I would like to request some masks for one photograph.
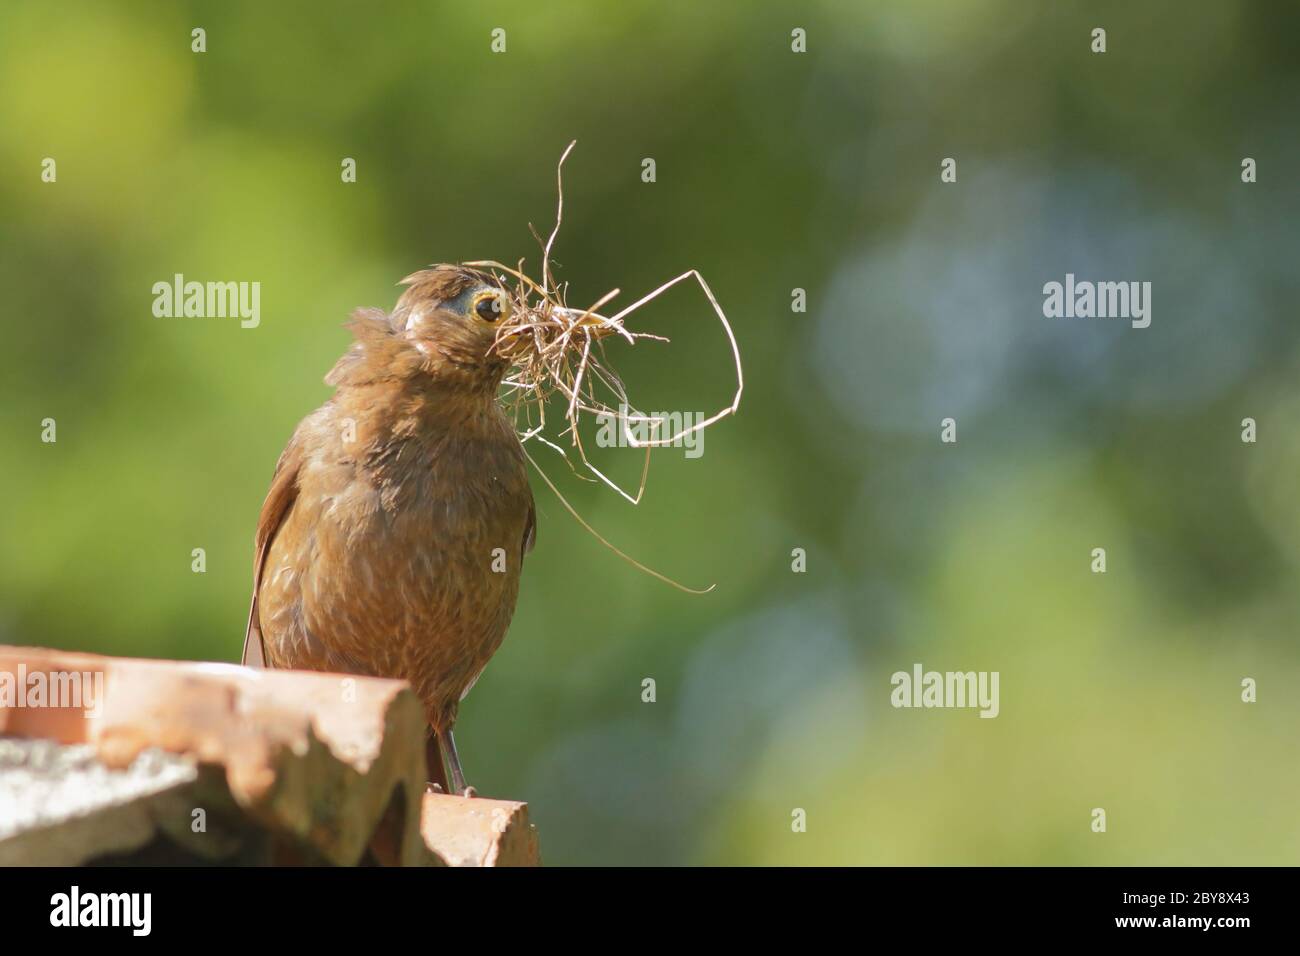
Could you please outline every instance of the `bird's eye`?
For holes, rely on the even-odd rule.
[[[478,298],[473,309],[480,319],[490,323],[495,323],[506,315],[506,304],[503,296],[493,293],[484,295]]]

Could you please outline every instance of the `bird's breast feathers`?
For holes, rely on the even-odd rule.
[[[378,674],[413,677],[415,672],[444,672],[454,684],[457,669],[482,666],[503,637],[515,605],[524,543],[532,520],[532,498],[518,442],[511,430],[465,428],[445,430],[386,428],[388,440],[376,445],[361,427],[350,437],[338,421],[317,420],[308,425],[311,449],[300,466],[297,499],[271,545],[261,591],[263,630],[286,651],[327,656]],[[290,666],[316,666],[315,659]]]

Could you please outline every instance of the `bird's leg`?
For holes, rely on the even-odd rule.
[[[436,731],[430,726],[426,740],[426,756],[427,790],[434,793],[448,793],[447,776],[440,745],[440,739]]]
[[[469,797],[477,796],[474,788],[467,786],[451,730],[449,727],[437,730],[437,738],[445,755],[451,774],[451,783],[455,794],[460,796]]]

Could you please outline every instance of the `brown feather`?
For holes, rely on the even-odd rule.
[[[461,700],[502,641],[514,610],[523,558],[535,538],[535,511],[519,440],[495,398],[504,368],[487,354],[495,331],[489,324],[443,305],[470,289],[493,284],[480,273],[455,267],[437,267],[413,275],[392,316],[375,309],[359,310],[352,317],[353,344],[328,375],[336,395],[300,423],[284,453],[258,523],[254,597],[245,650],[262,646],[268,666],[367,674],[408,680],[421,698],[432,727],[451,728]],[[496,548],[505,552],[505,572],[493,569]]]
[[[261,509],[255,535],[253,591],[241,662],[245,666],[264,667],[266,661],[265,650],[258,615],[258,595],[268,550],[283,519],[297,494],[297,475],[301,458],[298,445],[292,439],[279,458],[273,475],[272,484]]]

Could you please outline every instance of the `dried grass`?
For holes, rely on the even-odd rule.
[[[609,316],[600,313],[621,291],[614,289],[583,310],[569,307],[566,301],[567,284],[557,283],[552,270],[552,252],[563,219],[563,164],[576,143],[569,143],[557,165],[557,209],[555,225],[542,247],[541,279],[537,282],[525,273],[522,260],[515,269],[488,259],[463,264],[492,272],[510,294],[511,306],[496,335],[493,351],[510,362],[510,370],[504,382],[506,404],[513,411],[521,442],[538,441],[559,453],[579,475],[566,449],[556,442],[565,438],[582,467],[634,505],[640,502],[646,488],[651,449],[672,445],[738,411],[743,387],[743,374],[738,345],[729,321],[702,275],[692,268]],[[710,416],[667,436],[658,434],[664,419],[631,412],[620,416],[620,409],[634,409],[623,383],[608,361],[604,344],[618,338],[633,346],[640,340],[669,341],[663,336],[628,330],[625,320],[669,289],[691,279],[696,280],[725,331],[733,357],[737,387],[731,403]],[[582,443],[579,425],[581,415],[606,416],[618,421],[628,446],[646,449],[636,494],[629,493],[592,464]],[[684,586],[639,563],[604,539],[576,512],[529,454],[528,458],[568,511],[606,546],[640,569],[682,590],[704,593]],[[566,400],[563,428],[553,440],[546,435],[546,403],[558,394]],[[643,423],[650,437],[643,440],[631,432],[630,423]]]

